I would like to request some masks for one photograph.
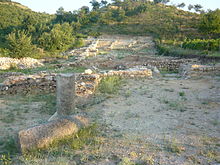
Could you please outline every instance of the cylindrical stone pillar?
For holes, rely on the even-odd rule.
[[[56,90],[57,96],[57,115],[60,116],[67,116],[74,112],[75,106],[74,100],[75,94],[75,74],[59,74],[57,77],[57,85]]]

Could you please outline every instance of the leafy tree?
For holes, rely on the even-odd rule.
[[[199,4],[195,4],[197,5],[194,5],[194,10],[197,12],[201,12],[202,10],[200,9],[204,8]]]
[[[116,6],[121,6],[122,2],[121,0],[112,0],[112,4]]]
[[[184,8],[186,6],[185,3],[181,3],[176,6],[179,8]]]
[[[167,3],[171,1],[169,0],[153,0],[153,1],[155,4],[162,3],[166,4]]]
[[[11,2],[11,0],[0,0],[0,2]]]
[[[58,8],[58,10],[56,12],[56,22],[62,23],[64,19],[64,16],[65,12],[63,7],[62,7]]]
[[[109,3],[105,0],[101,0],[101,6],[105,6],[104,7]]]
[[[100,7],[101,6],[99,2],[95,0],[94,0],[90,1],[90,2],[93,8],[93,10],[98,10]]]
[[[122,9],[118,9],[116,10],[112,10],[112,16],[116,21],[121,22],[126,16],[125,15],[125,11]]]
[[[32,46],[32,39],[30,35],[29,37],[25,31],[16,31],[18,32],[13,32],[8,35],[7,38],[8,44],[9,42],[10,57],[17,58],[30,57],[34,55],[36,48],[33,44]]]
[[[189,4],[188,6],[188,10],[191,10],[195,7],[193,5]]]
[[[212,35],[216,34],[220,34],[220,10],[218,9],[214,10],[216,11],[210,11],[202,16],[202,17],[199,27],[200,31],[204,33],[209,35],[209,37]]]
[[[39,42],[42,47],[49,51],[64,51],[71,47],[74,43],[75,38],[73,35],[73,30],[70,24],[69,23],[65,23],[63,24],[55,24],[51,31],[49,32],[44,32],[39,39]]]
[[[89,7],[88,6],[84,6],[80,8],[80,11],[84,13],[84,14],[88,14],[89,12]]]
[[[35,27],[37,23],[37,21],[34,17],[33,15],[29,15],[23,20],[22,25],[24,30],[30,33],[35,32],[36,31],[36,27]]]

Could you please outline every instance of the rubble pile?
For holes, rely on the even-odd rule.
[[[25,58],[18,59],[6,57],[1,57],[0,60],[0,70],[4,70],[13,69],[11,68],[16,69],[20,69],[35,68],[41,66],[43,66],[43,62],[42,64],[39,60],[27,57]]]

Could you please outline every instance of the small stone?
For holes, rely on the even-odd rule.
[[[87,71],[86,69],[84,73],[87,74],[92,74],[94,72],[90,69],[87,69]]]

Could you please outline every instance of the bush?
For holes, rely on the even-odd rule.
[[[220,39],[209,39],[205,40],[197,39],[193,39],[195,40],[191,40],[185,41],[182,45],[182,47],[185,48],[197,50],[202,50],[217,51],[220,49]]]
[[[39,39],[39,42],[42,47],[43,48],[49,51],[58,51],[58,52],[67,50],[68,49],[73,46],[75,39],[75,38],[73,35],[73,30],[70,24],[69,23],[65,23],[63,24],[55,24],[51,31],[49,32],[44,32]]]
[[[0,48],[0,57],[5,57],[9,56],[10,52],[9,50],[4,48]]]
[[[99,91],[103,93],[112,94],[113,94],[117,93],[118,89],[119,89],[120,85],[122,82],[120,77],[118,76],[112,76],[110,77],[106,77],[102,79],[99,85]]]
[[[32,38],[25,33],[27,32],[21,31],[16,31],[18,32],[14,32],[10,33],[7,37],[7,40],[9,44],[9,52],[10,50],[9,56],[13,58],[17,58],[30,57],[35,56],[37,52],[37,50],[36,46],[32,44]]]

